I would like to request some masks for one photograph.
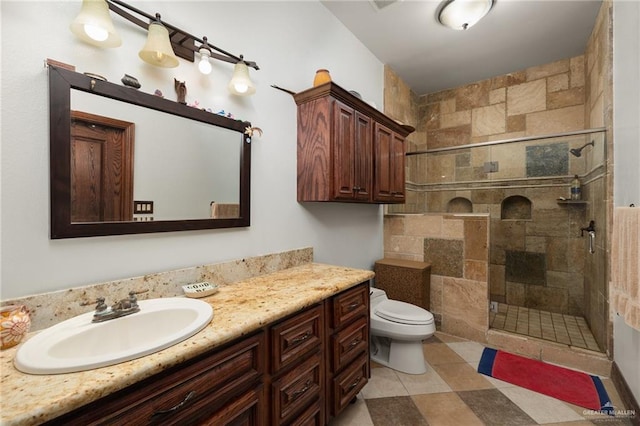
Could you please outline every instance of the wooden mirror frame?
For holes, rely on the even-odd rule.
[[[128,87],[112,83],[62,68],[49,65],[50,153],[50,193],[51,199],[50,214],[51,226],[50,239],[181,231],[242,227],[250,227],[250,178],[251,160],[250,137],[244,134],[246,128],[251,126],[250,122],[236,120],[191,107]],[[240,170],[240,212],[237,218],[174,220],[154,221],[102,222],[71,222],[71,89],[78,90],[193,120],[236,131],[241,139]]]

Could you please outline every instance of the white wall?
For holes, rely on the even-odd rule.
[[[126,277],[310,246],[314,248],[316,261],[369,269],[382,254],[382,208],[376,205],[320,204],[300,204],[296,202],[296,108],[292,96],[269,87],[272,83],[298,92],[311,86],[316,68],[328,68],[335,82],[348,89],[358,91],[366,99],[382,105],[383,65],[318,2],[236,2],[130,1],[132,5],[152,14],[159,11],[165,21],[199,36],[206,35],[211,43],[259,64],[261,70],[250,72],[258,91],[250,98],[234,98],[225,90],[233,65],[216,61],[212,75],[205,77],[198,73],[196,65],[181,59],[178,69],[156,69],[138,60],[137,53],[145,41],[145,32],[114,15],[114,22],[124,41],[118,49],[98,49],[77,40],[67,28],[80,9],[80,1],[36,2],[0,1],[1,38],[1,212],[1,269],[0,296],[4,299]],[[116,83],[126,73],[137,77],[146,93],[159,88],[170,98],[174,96],[173,77],[187,81],[187,102],[198,100],[201,106],[227,110],[263,129],[265,135],[252,141],[251,226],[245,229],[200,231],[54,240],[49,240],[49,171],[48,84],[45,57],[75,65],[78,72],[95,72]]]
[[[629,0],[617,0],[613,2],[614,58],[614,206],[627,206],[632,203],[640,209],[640,2]],[[640,333],[628,325],[617,315],[614,319],[614,358],[633,394],[636,401],[640,401]]]

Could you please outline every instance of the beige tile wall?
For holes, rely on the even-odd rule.
[[[384,258],[403,259],[432,263],[430,299],[430,310],[441,323],[442,331],[481,342],[486,341],[486,333],[488,329],[489,277],[489,215],[421,214],[384,215]],[[429,241],[438,241],[442,247],[460,247],[459,251],[451,248],[448,261],[462,264],[462,274],[445,272],[451,270],[431,262],[438,257],[428,250]]]

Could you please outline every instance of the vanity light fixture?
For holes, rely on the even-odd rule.
[[[142,49],[139,53],[139,57],[145,62],[159,67],[172,68],[179,66],[179,62],[173,51],[169,37],[169,33],[166,27],[162,24],[160,14],[156,14],[156,20],[149,24],[147,41]]]
[[[111,47],[119,47],[122,43],[121,39],[115,29],[109,13],[109,8],[107,4],[104,0],[83,0],[80,12],[70,25],[70,29],[77,37],[86,42],[96,46],[112,48]]]
[[[254,85],[250,78],[247,63],[243,59],[243,55],[240,55],[240,60],[236,63],[231,81],[228,86],[228,90],[233,94],[241,96],[248,96],[254,94],[256,90]]]
[[[97,46],[108,47],[118,47],[121,43],[120,38],[116,32],[109,14],[109,10],[131,22],[149,31],[147,40],[143,48],[139,53],[141,59],[150,64],[162,67],[176,67],[179,63],[178,57],[194,62],[196,53],[200,54],[199,69],[202,73],[207,74],[211,72],[211,58],[234,64],[234,73],[228,89],[233,93],[239,95],[249,95],[255,93],[255,87],[249,77],[248,67],[258,70],[258,66],[255,62],[246,60],[230,53],[209,43],[206,37],[198,38],[160,19],[160,13],[153,16],[120,0],[83,0],[81,12],[71,25],[71,31],[82,40]]]
[[[465,30],[473,26],[489,12],[493,5],[494,0],[448,0],[442,6],[438,14],[438,21],[442,24],[450,28],[457,30]]]
[[[212,66],[210,62],[211,54],[211,49],[208,47],[207,38],[205,35],[203,38],[203,42],[199,49],[199,53],[201,58],[198,64],[199,71],[203,74],[207,75],[211,73],[212,69]]]

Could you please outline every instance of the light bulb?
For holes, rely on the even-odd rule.
[[[203,56],[200,61],[198,65],[199,71],[203,74],[207,75],[211,73],[212,69],[212,66],[208,58],[209,57]]]
[[[85,33],[93,40],[100,42],[105,40],[108,38],[109,34],[107,30],[101,27],[95,25],[89,24],[85,24],[84,29]]]
[[[234,85],[235,89],[238,93],[246,93],[248,89],[248,85],[246,84],[239,83]]]

